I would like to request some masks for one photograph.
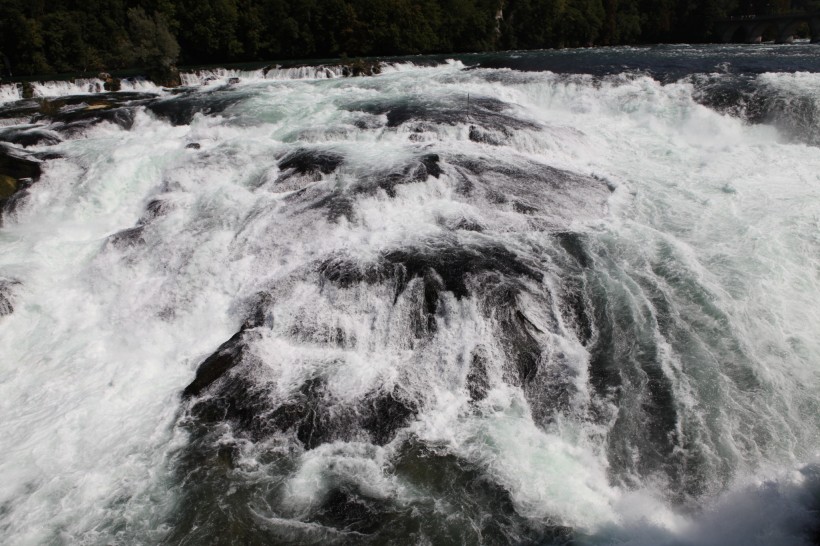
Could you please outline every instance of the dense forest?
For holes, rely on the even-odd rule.
[[[131,68],[165,70],[172,66],[271,60],[435,53],[639,43],[710,41],[714,21],[727,16],[820,9],[819,0],[0,0],[0,64],[6,77],[56,73],[74,73]]]

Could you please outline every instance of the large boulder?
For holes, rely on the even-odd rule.
[[[41,176],[41,162],[32,158],[23,152],[12,147],[0,143],[0,176],[11,178],[18,180],[27,178],[35,181]]]
[[[18,180],[10,176],[0,174],[0,199],[6,199],[10,197],[17,191],[18,185]]]

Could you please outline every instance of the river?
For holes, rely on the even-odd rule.
[[[100,93],[101,81],[35,84],[40,100],[22,100],[16,87],[0,87],[0,139],[43,171],[37,180],[5,203],[0,240],[0,536],[3,544],[486,544],[781,545],[814,544],[820,534],[820,48],[797,44],[778,46],[668,46],[507,53],[383,61],[380,75],[345,79],[335,67],[258,71],[214,70],[184,75],[185,88],[168,90],[128,81],[121,93]]]

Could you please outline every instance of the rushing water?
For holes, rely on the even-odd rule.
[[[465,56],[458,61],[385,64],[379,76],[348,79],[332,68],[190,74],[181,93],[132,82],[125,93],[67,97],[47,108],[7,87],[0,90],[0,137],[43,169],[39,180],[6,202],[0,239],[0,541],[4,544],[760,544],[812,544],[820,539],[820,146],[820,48],[796,46],[632,48]],[[37,85],[39,96],[62,96],[98,90],[96,83]]]

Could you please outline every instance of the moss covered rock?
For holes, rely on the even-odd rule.
[[[0,199],[5,199],[13,195],[17,191],[18,187],[18,183],[17,179],[6,175],[0,174]]]

